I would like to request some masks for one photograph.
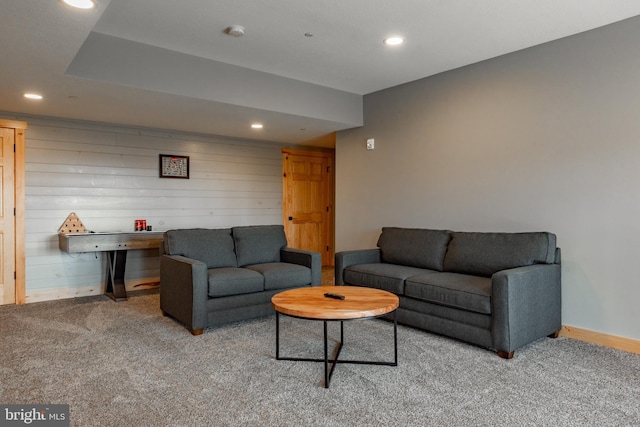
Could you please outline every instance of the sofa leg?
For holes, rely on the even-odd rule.
[[[557,331],[553,333],[547,336],[550,338],[557,338],[559,335],[560,331]]]
[[[497,353],[498,356],[504,359],[512,359],[515,351],[507,352],[503,350],[498,350]]]
[[[203,332],[203,328],[198,328],[200,329],[195,329],[190,331],[192,335],[197,336],[202,334]]]

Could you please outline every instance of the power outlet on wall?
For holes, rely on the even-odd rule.
[[[366,149],[369,150],[373,150],[375,147],[375,142],[374,138],[369,138],[371,139],[367,139],[366,144]]]

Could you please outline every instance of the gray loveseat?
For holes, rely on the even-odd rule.
[[[545,336],[556,337],[561,328],[561,280],[560,249],[556,247],[556,235],[545,232],[515,233],[483,233],[389,227],[384,227],[377,243],[378,248],[340,252],[336,254],[336,285],[351,285],[372,287],[387,290],[399,296],[398,322],[495,350],[500,357],[511,359],[516,349]]]
[[[319,286],[321,282],[321,253],[288,248],[283,225],[267,225],[262,226],[245,226],[222,229],[180,229],[165,232],[160,259],[160,304],[163,314],[170,316],[185,325],[193,335],[201,334],[204,328],[235,321],[259,317],[274,313],[271,303],[271,297],[284,289],[308,286]]]

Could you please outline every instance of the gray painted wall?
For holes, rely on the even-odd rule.
[[[563,324],[640,340],[640,322],[637,315],[640,298],[640,279],[637,266],[640,261],[640,81],[640,17],[365,96],[365,126],[338,133],[336,152],[336,250],[374,247],[382,226],[410,226],[468,231],[525,231],[544,230],[556,233],[563,252]],[[375,138],[376,148],[372,152],[365,149],[366,138]]]

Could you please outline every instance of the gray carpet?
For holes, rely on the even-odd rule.
[[[134,293],[127,302],[114,303],[104,296],[0,307],[0,403],[45,404],[70,403],[71,423],[76,426],[305,426],[550,425],[582,425],[603,426],[640,425],[640,356],[564,338],[540,340],[516,352],[514,359],[507,361],[486,350],[407,327],[399,327],[399,367],[338,364],[329,389],[324,389],[322,363],[275,361],[275,316],[207,330],[201,337],[191,336],[185,328],[160,313],[157,292]],[[346,322],[343,357],[392,360],[392,323],[380,320]],[[313,357],[322,356],[322,323],[282,317],[282,355]],[[338,337],[336,325],[332,325],[333,336]]]

